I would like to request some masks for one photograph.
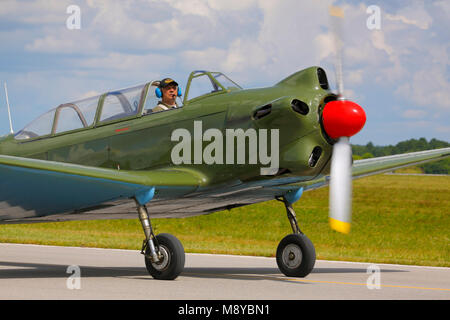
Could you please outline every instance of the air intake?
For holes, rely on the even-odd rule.
[[[272,104],[268,104],[260,108],[253,113],[253,118],[256,120],[260,119],[270,114],[272,109]]]
[[[292,109],[296,112],[303,115],[307,115],[309,112],[309,106],[304,102],[297,99],[293,99],[291,103]]]
[[[320,158],[320,157],[322,153],[322,148],[318,146],[316,146],[313,150],[309,158],[309,159],[308,163],[310,167],[315,167],[315,166]]]
[[[322,89],[327,90],[329,89],[329,86],[326,73],[325,72],[322,68],[318,68],[317,71],[317,73],[319,84]]]

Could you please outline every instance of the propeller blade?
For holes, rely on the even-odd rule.
[[[331,133],[336,131],[336,138],[340,137],[338,141],[333,147],[330,174],[330,199],[329,204],[330,208],[329,219],[331,228],[342,233],[350,233],[352,201],[352,150],[349,141],[350,132],[343,132],[342,128],[347,129],[348,125],[346,122],[343,128],[340,121],[342,117],[339,113],[328,115],[324,119],[330,120],[332,126],[327,124],[327,132]],[[335,54],[335,67],[338,96],[339,103],[335,105],[345,107],[349,110],[348,103],[344,103],[343,65],[342,61],[343,59],[343,32],[342,25],[344,17],[344,12],[342,8],[334,6],[330,6],[329,12],[331,29],[333,34]],[[334,111],[331,107],[326,111]]]
[[[337,88],[339,99],[344,99],[344,87],[342,71],[342,65],[343,37],[343,33],[342,24],[344,17],[344,12],[342,8],[334,6],[330,6],[329,15],[330,13],[330,23],[334,41],[335,61],[335,68]]]
[[[342,233],[349,233],[350,231],[352,200],[352,178],[351,174],[352,166],[352,151],[348,137],[341,137],[333,147],[333,149],[330,176],[330,193],[329,204],[330,208],[329,219],[331,228]]]

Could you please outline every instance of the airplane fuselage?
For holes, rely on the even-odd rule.
[[[209,129],[219,129],[226,137],[226,131],[242,129],[244,133],[248,130],[254,130],[259,136],[262,130],[279,130],[279,174],[302,176],[307,180],[314,178],[321,172],[327,173],[329,160],[331,155],[331,146],[321,126],[320,113],[325,103],[336,98],[328,89],[321,88],[317,75],[317,68],[309,68],[295,74],[272,87],[259,89],[239,90],[209,95],[186,101],[183,107],[142,116],[142,110],[132,119],[119,120],[105,124],[96,121],[93,126],[84,129],[48,135],[43,137],[25,140],[17,140],[11,134],[0,142],[0,154],[123,170],[143,170],[174,166],[172,152],[178,141],[173,141],[172,134],[175,130],[182,128],[188,130],[194,140],[192,144],[192,159],[195,155],[194,145],[196,136],[194,122],[201,123],[203,133]],[[268,179],[274,176],[260,176],[261,163],[249,164],[249,140],[246,139],[246,162],[233,161],[228,163],[198,163],[193,159],[191,163],[181,165],[201,170],[215,183],[232,179],[244,181],[256,179]],[[306,105],[307,110],[294,111],[293,101],[299,101]],[[212,142],[202,140],[202,150]],[[235,158],[240,151],[234,143]],[[228,152],[223,142],[224,154]],[[267,142],[270,152],[270,138]]]

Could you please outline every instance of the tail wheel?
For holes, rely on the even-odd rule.
[[[277,265],[282,273],[290,277],[306,277],[313,269],[316,259],[316,255],[314,246],[310,240],[303,234],[290,234],[281,240],[278,246],[276,256]]]
[[[161,258],[158,262],[152,262],[150,258],[149,248],[146,249],[145,262],[146,267],[150,275],[154,278],[160,280],[172,280],[178,277],[179,274],[183,271],[185,262],[185,254],[184,249],[181,243],[177,238],[170,234],[161,233],[155,237],[158,244]]]

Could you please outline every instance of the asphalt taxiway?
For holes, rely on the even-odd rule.
[[[291,278],[283,276],[278,269],[274,258],[199,254],[187,254],[185,268],[182,274],[174,281],[155,281],[146,271],[143,257],[138,251],[105,249],[10,244],[0,244],[0,300],[17,299],[61,299],[65,300],[78,299],[108,299],[219,300],[269,300],[342,299],[348,300],[371,299],[397,300],[426,299],[450,300],[450,268],[426,267],[398,265],[342,262],[318,260],[312,273],[307,278]]]

